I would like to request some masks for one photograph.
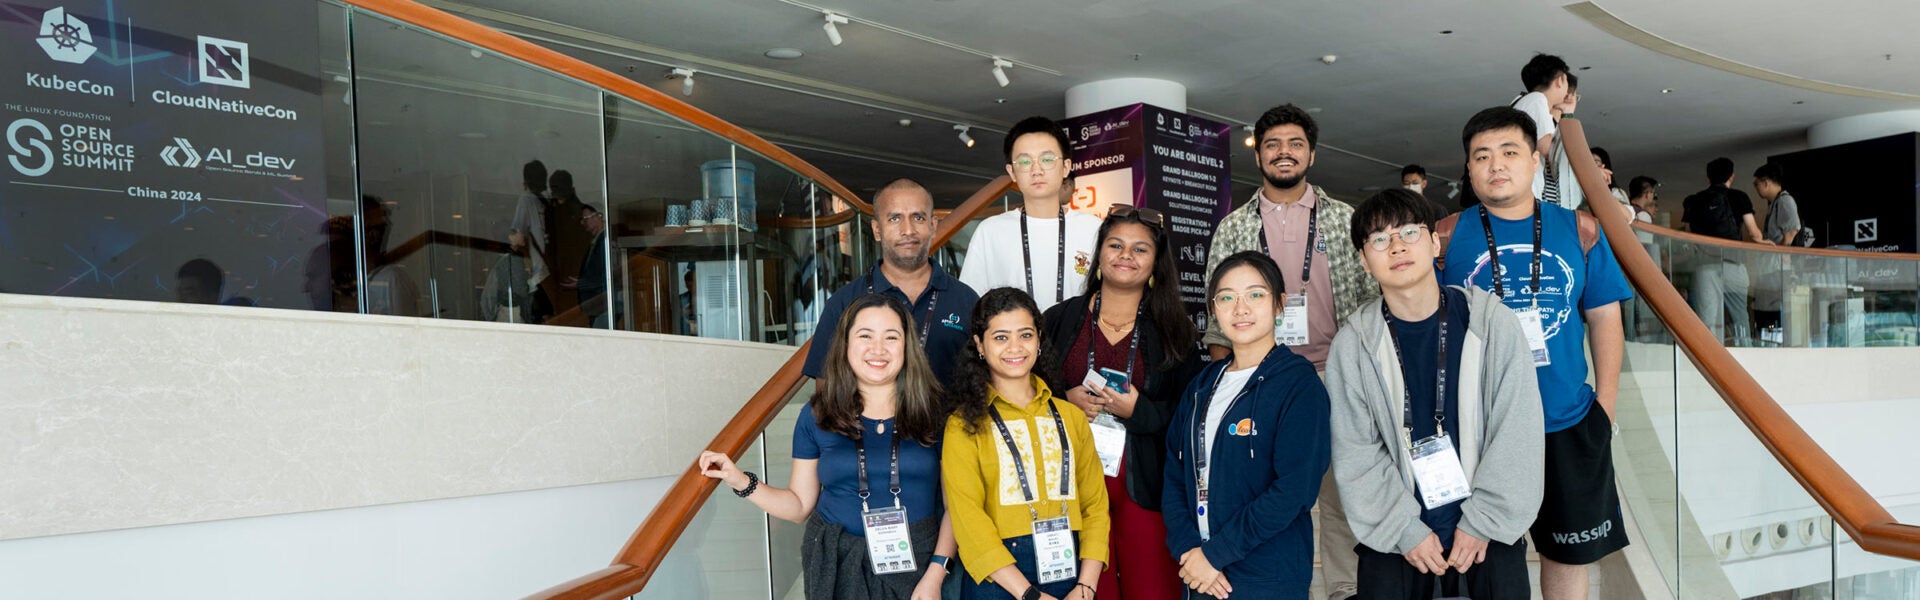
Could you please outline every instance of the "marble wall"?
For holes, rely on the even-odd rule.
[[[684,337],[438,320],[0,294],[0,528],[0,540],[396,503],[676,475],[793,350],[787,347]]]

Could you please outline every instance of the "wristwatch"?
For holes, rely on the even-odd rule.
[[[949,564],[951,558],[936,554],[930,557],[929,562],[932,565],[938,565],[943,569],[943,573],[951,573],[951,568]]]
[[[1042,593],[1038,585],[1030,585],[1022,595],[1020,600],[1037,600],[1041,597]]]

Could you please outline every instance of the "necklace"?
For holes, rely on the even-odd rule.
[[[1134,324],[1136,320],[1131,320],[1121,323],[1114,323],[1108,320],[1104,317],[1100,317],[1099,320],[1103,327],[1118,332],[1126,330]]]

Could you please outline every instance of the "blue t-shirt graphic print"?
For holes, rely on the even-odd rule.
[[[1630,299],[1633,293],[1602,233],[1591,251],[1582,251],[1576,213],[1556,205],[1535,204],[1542,217],[1539,290],[1532,289],[1533,217],[1509,220],[1488,214],[1493,227],[1505,305],[1517,312],[1531,309],[1538,300],[1550,363],[1537,369],[1547,433],[1556,432],[1578,423],[1593,405],[1595,392],[1587,382],[1589,368],[1585,353],[1586,329],[1583,311]],[[1446,253],[1441,279],[1443,284],[1472,286],[1492,292],[1495,266],[1489,259],[1480,213],[1482,207],[1460,213]]]

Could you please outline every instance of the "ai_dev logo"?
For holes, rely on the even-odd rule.
[[[169,166],[187,168],[197,167],[201,161],[200,154],[194,149],[189,141],[183,138],[174,137],[175,144],[167,146],[161,153],[162,161]]]
[[[66,13],[64,7],[55,7],[45,12],[37,41],[51,59],[60,62],[79,64],[89,59],[97,50],[87,24]]]
[[[250,65],[248,44],[202,35],[198,37],[197,46],[199,50],[199,78],[201,82],[240,88],[250,88]]]
[[[48,143],[53,139],[52,132],[43,124],[36,120],[23,118],[14,121],[6,130],[7,141],[12,151],[7,160],[13,168],[24,176],[37,177],[47,174],[54,165],[55,159],[54,154]],[[37,166],[31,166],[22,158],[32,161],[34,156],[40,156]]]

